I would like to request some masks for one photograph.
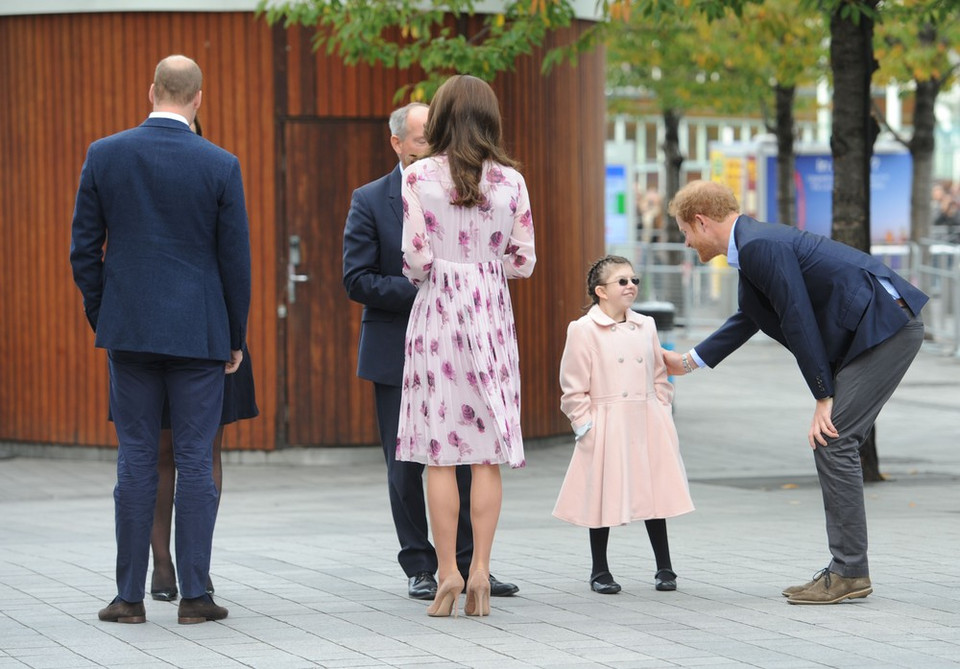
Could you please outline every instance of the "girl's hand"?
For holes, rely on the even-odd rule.
[[[675,351],[663,350],[663,360],[666,365],[668,373],[671,375],[678,376],[684,375],[686,372],[683,367],[682,362],[682,355]]]

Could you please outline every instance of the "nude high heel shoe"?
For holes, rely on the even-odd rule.
[[[433,602],[427,609],[428,616],[435,617],[446,617],[452,614],[456,618],[458,614],[458,601],[460,593],[463,591],[464,583],[462,576],[457,572],[443,580],[439,585]]]
[[[478,571],[470,575],[467,583],[466,598],[464,613],[469,616],[490,616],[490,579],[488,574],[483,572]]]

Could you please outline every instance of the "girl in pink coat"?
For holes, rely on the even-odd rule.
[[[561,409],[569,418],[576,437],[575,449],[552,515],[570,523],[589,528],[593,567],[590,579],[592,591],[612,595],[622,589],[614,580],[607,563],[608,528],[644,519],[656,562],[656,590],[676,590],[676,575],[671,564],[665,519],[694,510],[671,411],[673,395],[653,318],[632,311],[639,282],[627,258],[607,255],[593,264],[587,275],[588,292],[593,303],[587,314],[570,324],[560,367]]]

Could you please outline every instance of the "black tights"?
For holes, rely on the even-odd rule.
[[[672,570],[665,519],[651,519],[645,521],[645,525],[655,557],[657,570],[668,569]],[[610,527],[590,528],[590,541],[593,566],[591,580],[600,574],[610,571],[607,560],[607,547]]]

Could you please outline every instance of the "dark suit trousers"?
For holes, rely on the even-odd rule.
[[[859,451],[884,405],[894,392],[919,350],[923,339],[924,327],[920,317],[914,317],[892,337],[858,356],[840,369],[836,375],[832,420],[840,435],[838,439],[828,439],[827,446],[817,446],[814,453],[824,503],[827,535],[832,558],[829,570],[842,576],[852,578],[868,576],[867,535],[862,473]]]
[[[157,447],[165,396],[169,405],[177,478],[175,497],[175,545],[181,596],[188,598],[200,597],[205,593],[219,496],[212,477],[212,445],[220,421],[224,383],[224,363],[220,361],[180,358],[163,355],[110,350],[109,355],[110,383],[110,406],[119,442],[116,485],[114,493],[117,552],[117,580],[119,597],[134,603],[144,598],[157,485]]]
[[[379,430],[387,468],[389,497],[396,531],[401,548],[398,557],[399,563],[408,577],[421,572],[435,573],[438,565],[435,549],[429,540],[425,498],[422,478],[424,464],[396,460],[396,443],[401,402],[401,387],[375,383],[375,395]],[[469,514],[471,481],[470,468],[466,466],[459,466],[456,473],[460,499],[460,509],[457,537],[457,561],[459,569],[464,575],[468,572],[473,550],[472,527]]]

